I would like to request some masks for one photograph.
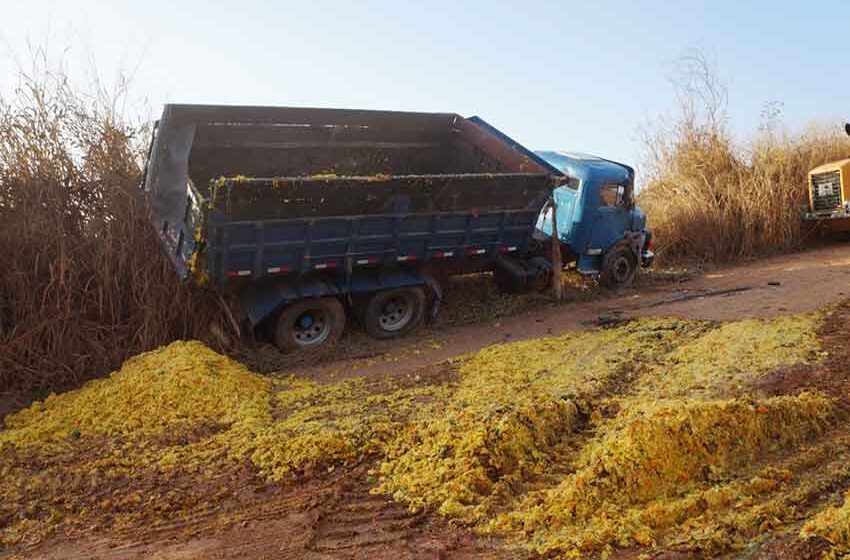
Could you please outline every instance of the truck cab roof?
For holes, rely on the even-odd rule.
[[[634,176],[634,170],[629,166],[595,156],[578,152],[556,151],[543,150],[534,152],[540,157],[566,175],[585,181],[592,180],[620,182],[628,180]]]

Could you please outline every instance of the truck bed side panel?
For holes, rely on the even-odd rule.
[[[510,210],[483,214],[465,213],[444,213],[437,215],[392,215],[248,222],[228,222],[211,228],[209,247],[212,270],[217,284],[243,279],[260,279],[310,273],[350,273],[356,270],[398,265],[437,262],[456,264],[471,259],[488,259],[504,253],[521,254],[527,251],[538,214],[537,210]]]
[[[278,275],[337,274],[352,275],[357,266],[386,266],[443,259],[476,259],[503,251],[525,251],[539,210],[559,180],[558,173],[488,125],[448,113],[406,113],[386,111],[168,105],[164,112],[151,154],[145,185],[151,201],[154,223],[179,273],[223,284],[247,278],[256,282]]]

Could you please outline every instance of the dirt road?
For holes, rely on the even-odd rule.
[[[260,482],[252,470],[221,474],[229,489],[226,499],[210,498],[215,505],[212,511],[163,524],[103,534],[99,529],[69,536],[52,536],[36,546],[0,554],[0,559],[127,559],[262,558],[440,559],[529,558],[529,553],[488,540],[427,513],[414,514],[398,503],[370,494],[369,460],[360,464],[301,479],[271,485]],[[494,343],[564,333],[584,326],[640,316],[663,316],[723,320],[811,311],[850,297],[850,245],[836,245],[717,270],[679,282],[653,282],[617,295],[592,295],[596,299],[553,306],[534,300],[532,309],[507,317],[458,327],[439,322],[402,341],[377,342],[354,338],[336,360],[293,368],[287,372],[317,379],[336,379],[349,376],[425,375],[434,365]],[[832,346],[842,347],[848,317],[832,328]],[[779,393],[800,382],[799,377],[772,380]],[[822,375],[833,383],[838,368],[829,367]],[[453,294],[451,305],[462,305],[464,292]],[[845,394],[847,379],[841,376],[836,391]],[[799,558],[816,557],[817,549],[794,555]]]
[[[422,329],[417,335],[398,341],[354,340],[359,351],[344,359],[299,366],[289,371],[298,375],[321,379],[352,375],[396,375],[409,373],[431,364],[454,358],[496,343],[561,334],[583,327],[640,316],[670,316],[721,321],[745,318],[766,318],[780,314],[812,311],[850,296],[850,244],[836,244],[801,252],[718,269],[682,281],[648,282],[617,294],[598,294],[589,301],[566,303],[560,306],[537,303],[534,309],[505,318],[461,326],[438,325]],[[455,303],[464,298],[462,293],[450,294]]]

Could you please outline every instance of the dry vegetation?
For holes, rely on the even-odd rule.
[[[850,141],[838,123],[826,128],[812,127],[799,134],[787,133],[778,121],[779,113],[773,105],[763,113],[764,123],[760,130],[741,145],[733,139],[726,116],[726,91],[705,56],[696,55],[683,60],[683,78],[676,82],[681,102],[680,115],[671,123],[660,123],[646,134],[645,186],[639,196],[639,202],[649,217],[649,226],[654,232],[659,259],[665,263],[696,262],[711,263],[792,250],[800,247],[807,238],[800,219],[800,207],[807,202],[807,172],[815,166],[850,156]]]
[[[200,323],[209,321],[205,299],[180,285],[160,252],[138,193],[141,147],[148,136],[144,127],[129,125],[118,108],[120,100],[103,95],[86,96],[75,92],[64,75],[48,71],[46,62],[40,58],[31,74],[21,73],[17,90],[0,100],[0,387],[27,388],[68,385],[107,372],[129,356],[181,337],[198,336]]]

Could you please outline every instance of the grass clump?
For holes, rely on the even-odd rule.
[[[818,165],[846,158],[850,153],[850,141],[839,122],[827,128],[812,127],[802,133],[792,134],[782,129],[776,107],[767,107],[762,126],[754,136],[742,143],[736,142],[730,130],[726,111],[727,93],[711,63],[698,54],[682,59],[682,71],[676,82],[681,104],[679,115],[670,123],[663,123],[646,134],[647,150],[644,185],[639,195],[639,204],[647,212],[659,260],[665,263],[690,262],[714,263],[792,250],[801,246],[805,239],[799,208],[808,202],[807,185],[808,172]]]
[[[131,120],[121,108],[126,106],[127,92],[123,87],[114,95],[97,86],[92,93],[74,89],[67,75],[51,70],[56,63],[36,55],[32,70],[18,72],[16,88],[0,96],[0,388],[22,390],[77,387],[87,379],[107,374],[131,356],[178,339],[207,336],[207,328],[214,319],[223,325],[216,301],[210,295],[181,283],[160,247],[139,188],[143,160],[150,137],[148,125]]]

